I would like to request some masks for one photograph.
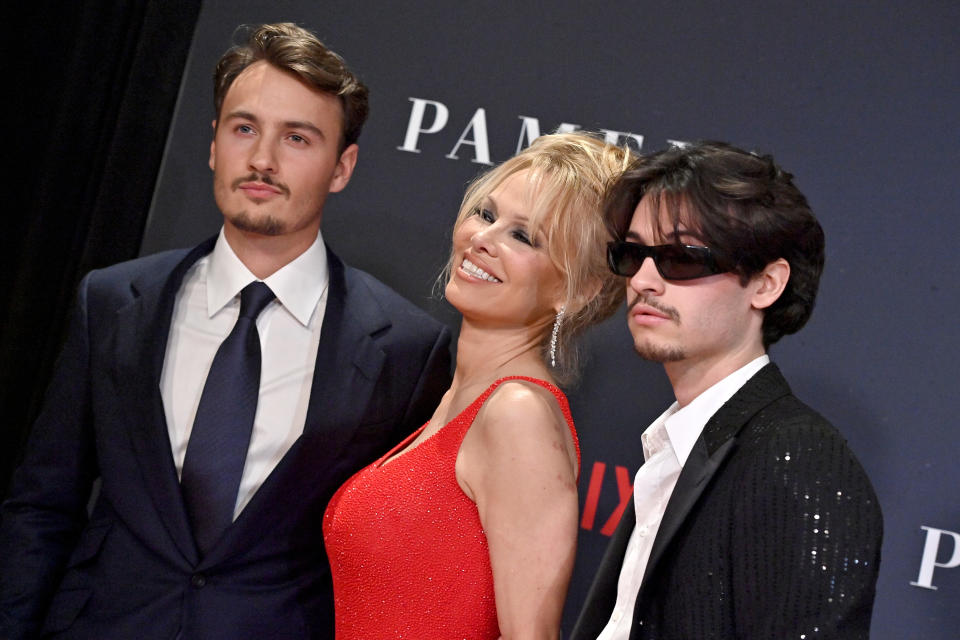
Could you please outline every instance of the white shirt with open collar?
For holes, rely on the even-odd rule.
[[[628,542],[618,583],[617,598],[610,620],[596,640],[628,640],[632,626],[633,612],[652,547],[668,502],[684,464],[707,422],[746,382],[770,361],[766,354],[755,359],[708,388],[681,410],[676,401],[648,427],[641,436],[645,461],[636,474],[633,489],[636,524]]]

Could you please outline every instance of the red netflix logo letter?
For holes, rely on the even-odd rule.
[[[602,489],[606,466],[604,462],[595,462],[593,466],[586,495],[581,522],[581,528],[593,531],[598,504]],[[600,533],[606,536],[611,536],[614,531],[631,499],[633,489],[630,476],[626,467],[616,465],[615,473],[619,498],[619,503],[601,528]]]

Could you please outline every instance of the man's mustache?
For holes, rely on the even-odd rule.
[[[680,324],[680,316],[678,311],[657,301],[650,296],[642,294],[638,294],[632,301],[628,299],[627,311],[628,315],[636,304],[642,304],[651,308],[665,315],[677,324]]]
[[[272,178],[267,174],[263,174],[254,172],[246,176],[235,179],[231,184],[232,190],[237,190],[241,184],[253,182],[258,182],[275,187],[281,191],[284,195],[289,197],[291,192],[288,186],[283,183],[279,182]]]

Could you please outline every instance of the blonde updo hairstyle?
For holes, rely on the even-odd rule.
[[[611,273],[606,263],[606,244],[611,238],[603,220],[601,208],[606,191],[636,159],[628,150],[606,143],[598,135],[579,132],[539,136],[528,148],[474,180],[465,193],[454,227],[454,232],[482,205],[485,198],[514,173],[528,169],[529,186],[536,197],[528,214],[531,237],[539,231],[546,237],[547,254],[561,274],[566,287],[565,310],[557,338],[556,365],[552,371],[557,382],[568,383],[575,381],[580,360],[573,340],[586,328],[609,317],[621,303],[624,293],[623,280]],[[552,326],[548,326],[541,341],[543,358],[550,365],[549,351]],[[442,278],[445,283],[456,266],[452,253]]]

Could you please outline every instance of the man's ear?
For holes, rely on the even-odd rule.
[[[749,286],[753,288],[751,303],[754,309],[765,309],[772,305],[782,294],[789,280],[790,272],[790,265],[785,259],[780,258],[770,263],[758,274],[753,277]]]
[[[215,140],[217,128],[217,121],[215,118],[212,122],[212,126],[214,134],[211,141],[210,150],[210,154],[208,163],[211,170],[215,169]]]
[[[351,177],[358,158],[358,145],[354,143],[344,149],[339,158],[335,168],[329,191],[332,193],[340,191],[346,187]]]

